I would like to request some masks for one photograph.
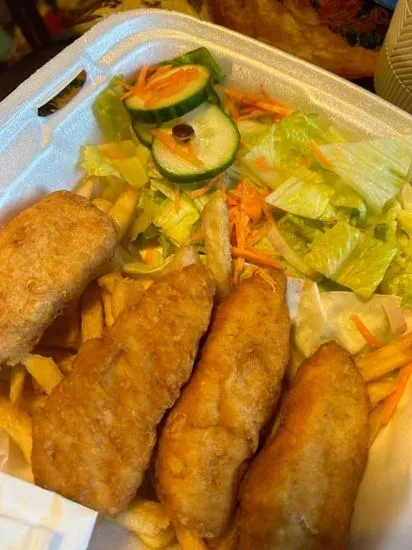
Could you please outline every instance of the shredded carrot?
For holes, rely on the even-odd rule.
[[[280,269],[282,266],[281,262],[275,259],[269,255],[259,251],[246,249],[238,247],[232,247],[232,255],[235,257],[239,257],[257,264],[259,265],[276,268]]]
[[[149,68],[149,66],[145,65],[143,65],[139,73],[136,86],[136,90],[138,94],[143,92],[144,88],[145,88],[146,80]]]
[[[325,166],[331,166],[331,162],[326,158],[320,149],[317,143],[313,140],[311,140],[311,147],[314,154],[318,161]]]
[[[259,96],[252,94],[244,92],[240,92],[218,85],[216,87],[217,89],[222,91],[223,92],[228,96],[236,100],[241,101],[247,100],[250,101],[258,101],[262,99]]]
[[[187,83],[192,81],[197,78],[199,74],[199,70],[194,67],[189,68],[183,68],[161,78],[155,80],[151,79],[148,83],[146,87],[147,91],[161,91],[178,82],[183,82]]]
[[[168,64],[164,65],[162,65],[156,68],[155,67],[150,79],[155,79],[159,76],[170,71],[173,67],[172,65]]]
[[[144,101],[144,106],[147,107],[155,106],[159,101],[168,97],[171,97],[183,91],[187,83],[184,81],[180,82],[177,82],[173,84],[166,88],[166,89],[151,93],[147,95]]]
[[[155,247],[154,245],[147,248],[146,253],[144,258],[144,262],[149,265],[151,265],[153,264],[154,256],[154,251]]]
[[[162,130],[156,129],[151,131],[152,135],[162,143],[166,147],[173,153],[197,167],[202,167],[203,163],[200,159],[196,157],[191,155],[189,151],[178,144],[174,139],[171,134]]]
[[[262,210],[266,217],[273,223],[275,223],[275,220],[270,210],[268,205],[262,196],[261,202]]]
[[[279,101],[275,99],[267,89],[262,85],[261,87],[261,91],[262,95],[265,99],[267,102],[272,103],[276,105],[281,105]]]
[[[285,107],[280,106],[278,105],[274,105],[270,103],[262,101],[255,102],[257,107],[265,111],[276,114],[282,116],[286,116],[290,114],[291,110]]]
[[[213,178],[206,186],[199,188],[189,192],[190,197],[192,198],[196,198],[204,195],[210,191],[216,184],[216,182]]]
[[[389,396],[385,404],[381,414],[381,420],[382,424],[387,424],[393,415],[398,405],[405,390],[410,376],[412,372],[412,363],[410,363],[400,369],[399,380],[397,388],[393,394]]]
[[[247,241],[247,245],[250,246],[248,247],[253,246],[258,242],[265,236],[265,232],[263,228],[259,228],[261,229],[254,230],[249,237]]]
[[[381,347],[381,343],[370,331],[357,314],[351,314],[350,319],[356,328],[367,344],[373,348],[377,348]]]
[[[239,119],[239,113],[237,108],[234,102],[231,98],[228,98],[227,100],[228,110],[229,108],[229,113],[233,120],[238,121]]]
[[[180,211],[181,201],[180,186],[177,184],[175,187],[174,200],[174,204],[176,214],[177,213]]]
[[[189,140],[186,145],[188,151],[190,155],[194,158],[199,158],[199,155],[195,145],[193,141],[191,140]]]
[[[255,271],[256,275],[263,279],[272,289],[272,290],[275,294],[276,291],[276,285],[272,277],[264,270],[260,268],[259,268]]]
[[[205,238],[205,231],[202,229],[200,229],[200,230],[192,234],[190,238],[190,241],[203,241]]]
[[[260,117],[270,115],[268,116],[272,115],[272,113],[268,113],[262,110],[257,110],[255,109],[247,113],[239,115],[239,120],[253,120]]]
[[[264,156],[260,156],[253,160],[252,162],[256,168],[266,171],[273,171],[277,172],[277,169],[269,165],[269,164]]]

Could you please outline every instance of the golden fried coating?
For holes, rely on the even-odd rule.
[[[174,519],[190,529],[196,530],[201,537],[209,538],[219,535],[224,529],[233,511],[240,481],[249,459],[257,449],[260,431],[274,412],[281,388],[281,383],[288,359],[290,323],[285,298],[286,279],[283,272],[272,272],[273,287],[257,275],[238,284],[228,299],[219,306],[195,373],[170,415],[161,434],[156,465],[156,483],[158,495]]]
[[[282,421],[276,433],[253,462],[242,484],[240,494],[239,533],[238,550],[343,550],[347,548],[351,518],[359,484],[366,464],[368,449],[368,400],[365,382],[348,353],[333,342],[321,346],[313,356],[304,362],[300,368],[282,409]]]
[[[12,364],[34,347],[45,330],[65,307],[79,297],[90,280],[97,275],[102,265],[110,259],[116,245],[116,229],[111,219],[84,198],[67,191],[60,191],[51,194],[14,218],[0,233],[0,363],[7,362]]]
[[[102,338],[89,340],[81,347],[70,373],[50,395],[42,412],[34,416],[32,466],[36,483],[107,515],[115,515],[125,508],[133,498],[148,466],[156,439],[157,426],[168,408],[172,406],[179,395],[181,386],[189,379],[197,351],[199,340],[208,327],[213,302],[214,286],[212,277],[204,266],[194,265],[168,275],[153,284],[146,292],[138,304],[122,312],[112,327]]]

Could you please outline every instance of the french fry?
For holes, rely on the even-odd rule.
[[[222,191],[218,190],[213,195],[203,209],[202,216],[202,227],[205,233],[205,244],[207,264],[216,281],[217,289],[217,295],[220,300],[224,299],[229,293],[231,288],[232,274],[232,262],[228,212],[225,200]]]
[[[112,326],[114,322],[114,319],[112,309],[112,297],[110,293],[105,291],[102,291],[102,297],[104,312],[105,321],[105,325],[108,327]]]
[[[102,276],[97,280],[98,284],[102,290],[107,291],[105,292],[112,293],[113,291],[114,285],[117,280],[122,279],[122,275],[118,272],[113,272]]]
[[[80,307],[79,303],[76,303],[66,312],[63,315],[59,316],[45,332],[42,337],[39,343],[39,348],[60,348],[77,350],[80,344]]]
[[[103,332],[104,323],[103,316],[103,307],[101,299],[101,292],[97,282],[91,282],[83,294],[81,302],[81,340],[84,342],[92,338],[97,338],[101,336]]]
[[[129,506],[130,507],[115,518],[118,523],[141,538],[147,544],[152,548],[162,548],[155,545],[162,543],[163,547],[173,542],[175,535],[172,524],[163,507],[160,503],[139,498]]]
[[[17,444],[22,451],[26,461],[30,464],[31,460],[32,440],[32,425],[30,416],[25,412],[10,402],[7,398],[0,396],[0,428],[4,429],[9,435],[13,441]]]
[[[387,344],[376,350],[362,357],[358,358],[356,362],[358,367],[361,371],[366,381],[376,380],[393,371],[404,366],[408,363],[412,361],[412,332],[394,339]]]
[[[382,423],[381,419],[384,406],[384,402],[380,402],[370,413],[369,418],[370,431],[369,440],[369,448],[371,447],[375,440],[383,424]]]
[[[145,291],[145,286],[143,281],[126,278],[119,278],[114,284],[112,296],[112,314],[115,321],[122,311],[131,307],[139,302]]]
[[[60,370],[52,358],[33,354],[27,354],[21,361],[33,378],[48,395],[60,382],[64,378]]]
[[[76,194],[80,195],[88,199],[91,199],[93,195],[94,189],[94,182],[92,178],[87,178],[80,182],[80,183],[76,189]]]
[[[384,400],[396,390],[399,381],[395,378],[374,382],[372,382],[367,385],[367,387],[372,408],[376,406],[379,402]]]
[[[76,354],[73,354],[58,362],[58,366],[61,371],[64,375],[67,375],[72,369],[73,364],[75,357],[76,359]]]
[[[208,550],[206,545],[199,536],[195,532],[190,530],[186,528],[180,524],[176,523],[175,527],[177,539],[180,545],[182,550]]]
[[[32,390],[24,390],[21,400],[19,404],[19,408],[26,412],[31,417],[37,412],[43,408],[46,402],[47,398],[47,394],[43,393],[38,393]]]
[[[92,204],[93,204],[102,211],[106,213],[108,213],[114,204],[107,199],[102,197],[98,197],[94,199],[93,198]]]
[[[175,532],[172,526],[171,526],[164,531],[162,531],[159,535],[152,537],[147,536],[140,533],[139,537],[143,543],[147,546],[152,549],[161,549],[167,547],[169,548],[172,543],[176,540]]]
[[[17,364],[12,370],[11,374],[10,383],[10,399],[12,403],[17,403],[20,399],[23,392],[25,379],[27,371],[23,365]]]
[[[128,186],[120,195],[113,206],[108,213],[109,215],[114,221],[118,229],[118,240],[121,241],[135,217],[137,204],[140,195],[140,191],[132,187]]]

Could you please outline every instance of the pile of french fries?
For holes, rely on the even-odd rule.
[[[124,258],[130,263],[130,254],[121,247],[135,219],[140,190],[126,185],[120,186],[117,192],[102,192],[102,183],[89,177],[79,185],[77,191],[110,216],[117,226],[119,243],[114,262],[106,274],[91,282],[79,300],[46,331],[34,352],[23,357],[17,365],[1,369],[0,374],[5,380],[0,380],[0,429],[4,429],[18,446],[29,464],[31,459],[32,439],[31,419],[34,413],[43,407],[50,393],[72,369],[80,345],[89,339],[100,337],[107,328],[111,327],[122,311],[137,304],[146,290],[153,283],[152,279],[143,277],[135,278],[125,275],[122,269]],[[371,444],[375,438],[381,426],[379,419],[385,400],[396,391],[398,383],[394,372],[412,362],[412,332],[396,338],[384,346],[356,360],[357,365],[367,382],[371,405]],[[137,536],[149,548],[164,548],[176,544],[183,550],[206,550],[207,546],[197,535],[180,525],[173,524],[160,502],[137,498],[115,521]],[[218,300],[229,294],[232,281],[232,267],[227,210],[222,192],[218,190],[204,208],[202,217],[207,263],[216,279]],[[199,254],[188,244],[177,250],[167,270],[179,269],[185,265],[200,262]],[[293,376],[302,359],[294,354],[289,376]]]

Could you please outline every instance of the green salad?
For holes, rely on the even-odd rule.
[[[201,261],[213,263],[207,254],[219,256],[218,246],[226,251],[219,259],[221,265],[229,250],[230,280],[235,283],[258,268],[270,276],[270,268],[283,268],[289,277],[288,298],[292,315],[296,317],[296,338],[304,355],[310,354],[320,342],[333,336],[354,354],[371,342],[365,334],[370,333],[383,341],[406,330],[405,312],[412,303],[412,134],[356,140],[316,113],[303,113],[281,103],[263,88],[253,94],[226,85],[223,71],[208,49],[201,48],[152,66],[142,66],[134,79],[116,76],[94,102],[94,113],[104,136],[103,145],[84,145],[81,162],[87,178],[98,177],[102,199],[114,203],[127,185],[135,190],[135,201],[120,245],[123,271],[134,277],[153,277],[164,272],[182,248],[189,246]],[[203,225],[214,216],[202,216],[207,203],[217,192],[221,198],[220,211],[227,223],[216,224],[217,235],[212,239],[213,228]]]

